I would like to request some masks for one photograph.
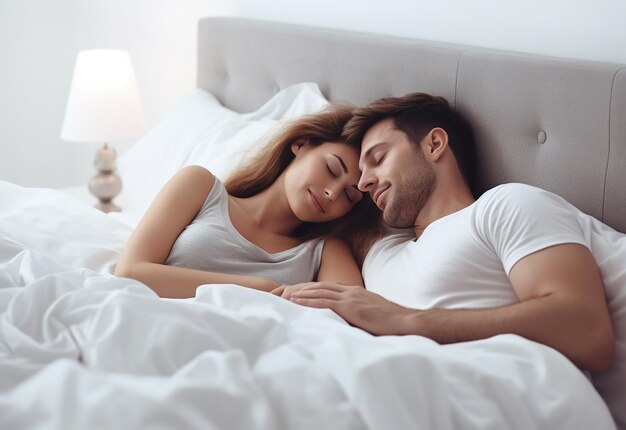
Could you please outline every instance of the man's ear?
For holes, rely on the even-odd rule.
[[[306,144],[307,142],[304,140],[297,140],[291,144],[291,150],[294,155],[297,155],[300,151]]]
[[[448,147],[448,136],[447,132],[443,129],[439,127],[435,127],[426,135],[425,142],[425,153],[426,157],[433,161],[438,161],[443,155],[446,151]]]

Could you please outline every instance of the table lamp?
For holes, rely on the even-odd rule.
[[[138,138],[145,131],[145,122],[141,102],[130,56],[127,51],[107,49],[80,50],[77,57],[61,134],[61,139],[74,142],[94,142],[103,143],[103,147],[98,150],[94,163],[98,172],[90,181],[88,187],[91,193],[100,200],[95,206],[104,212],[121,211],[120,207],[113,203],[113,198],[119,194],[122,188],[122,183],[115,166],[116,152],[107,143]]]

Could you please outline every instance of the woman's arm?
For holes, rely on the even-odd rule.
[[[139,280],[150,287],[161,297],[182,298],[195,296],[195,290],[199,285],[214,283],[232,283],[248,287],[269,291],[277,285],[265,278],[215,273],[170,266],[164,264],[174,243],[185,228],[195,218],[215,183],[215,177],[207,170],[198,166],[189,166],[181,170],[163,187],[130,237],[117,264],[115,275]]]
[[[326,281],[336,283],[353,288],[364,289],[364,283],[358,266],[352,253],[345,242],[336,238],[329,238],[325,240],[320,267],[316,281]],[[272,290],[271,293],[290,300],[293,295],[301,290],[317,285],[317,282],[307,282],[293,285],[282,285]]]
[[[363,286],[364,284],[359,268],[352,253],[345,242],[336,238],[329,238],[325,240],[319,272],[316,281],[332,281],[347,285],[356,285]]]

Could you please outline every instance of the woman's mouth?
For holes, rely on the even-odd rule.
[[[321,200],[315,193],[310,190],[309,191],[310,197],[313,204],[319,212],[324,213],[326,212],[324,206],[321,201]]]

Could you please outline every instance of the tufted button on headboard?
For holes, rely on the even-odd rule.
[[[538,132],[537,139],[540,144],[541,144],[545,143],[547,139],[547,135],[545,131],[542,130]]]

